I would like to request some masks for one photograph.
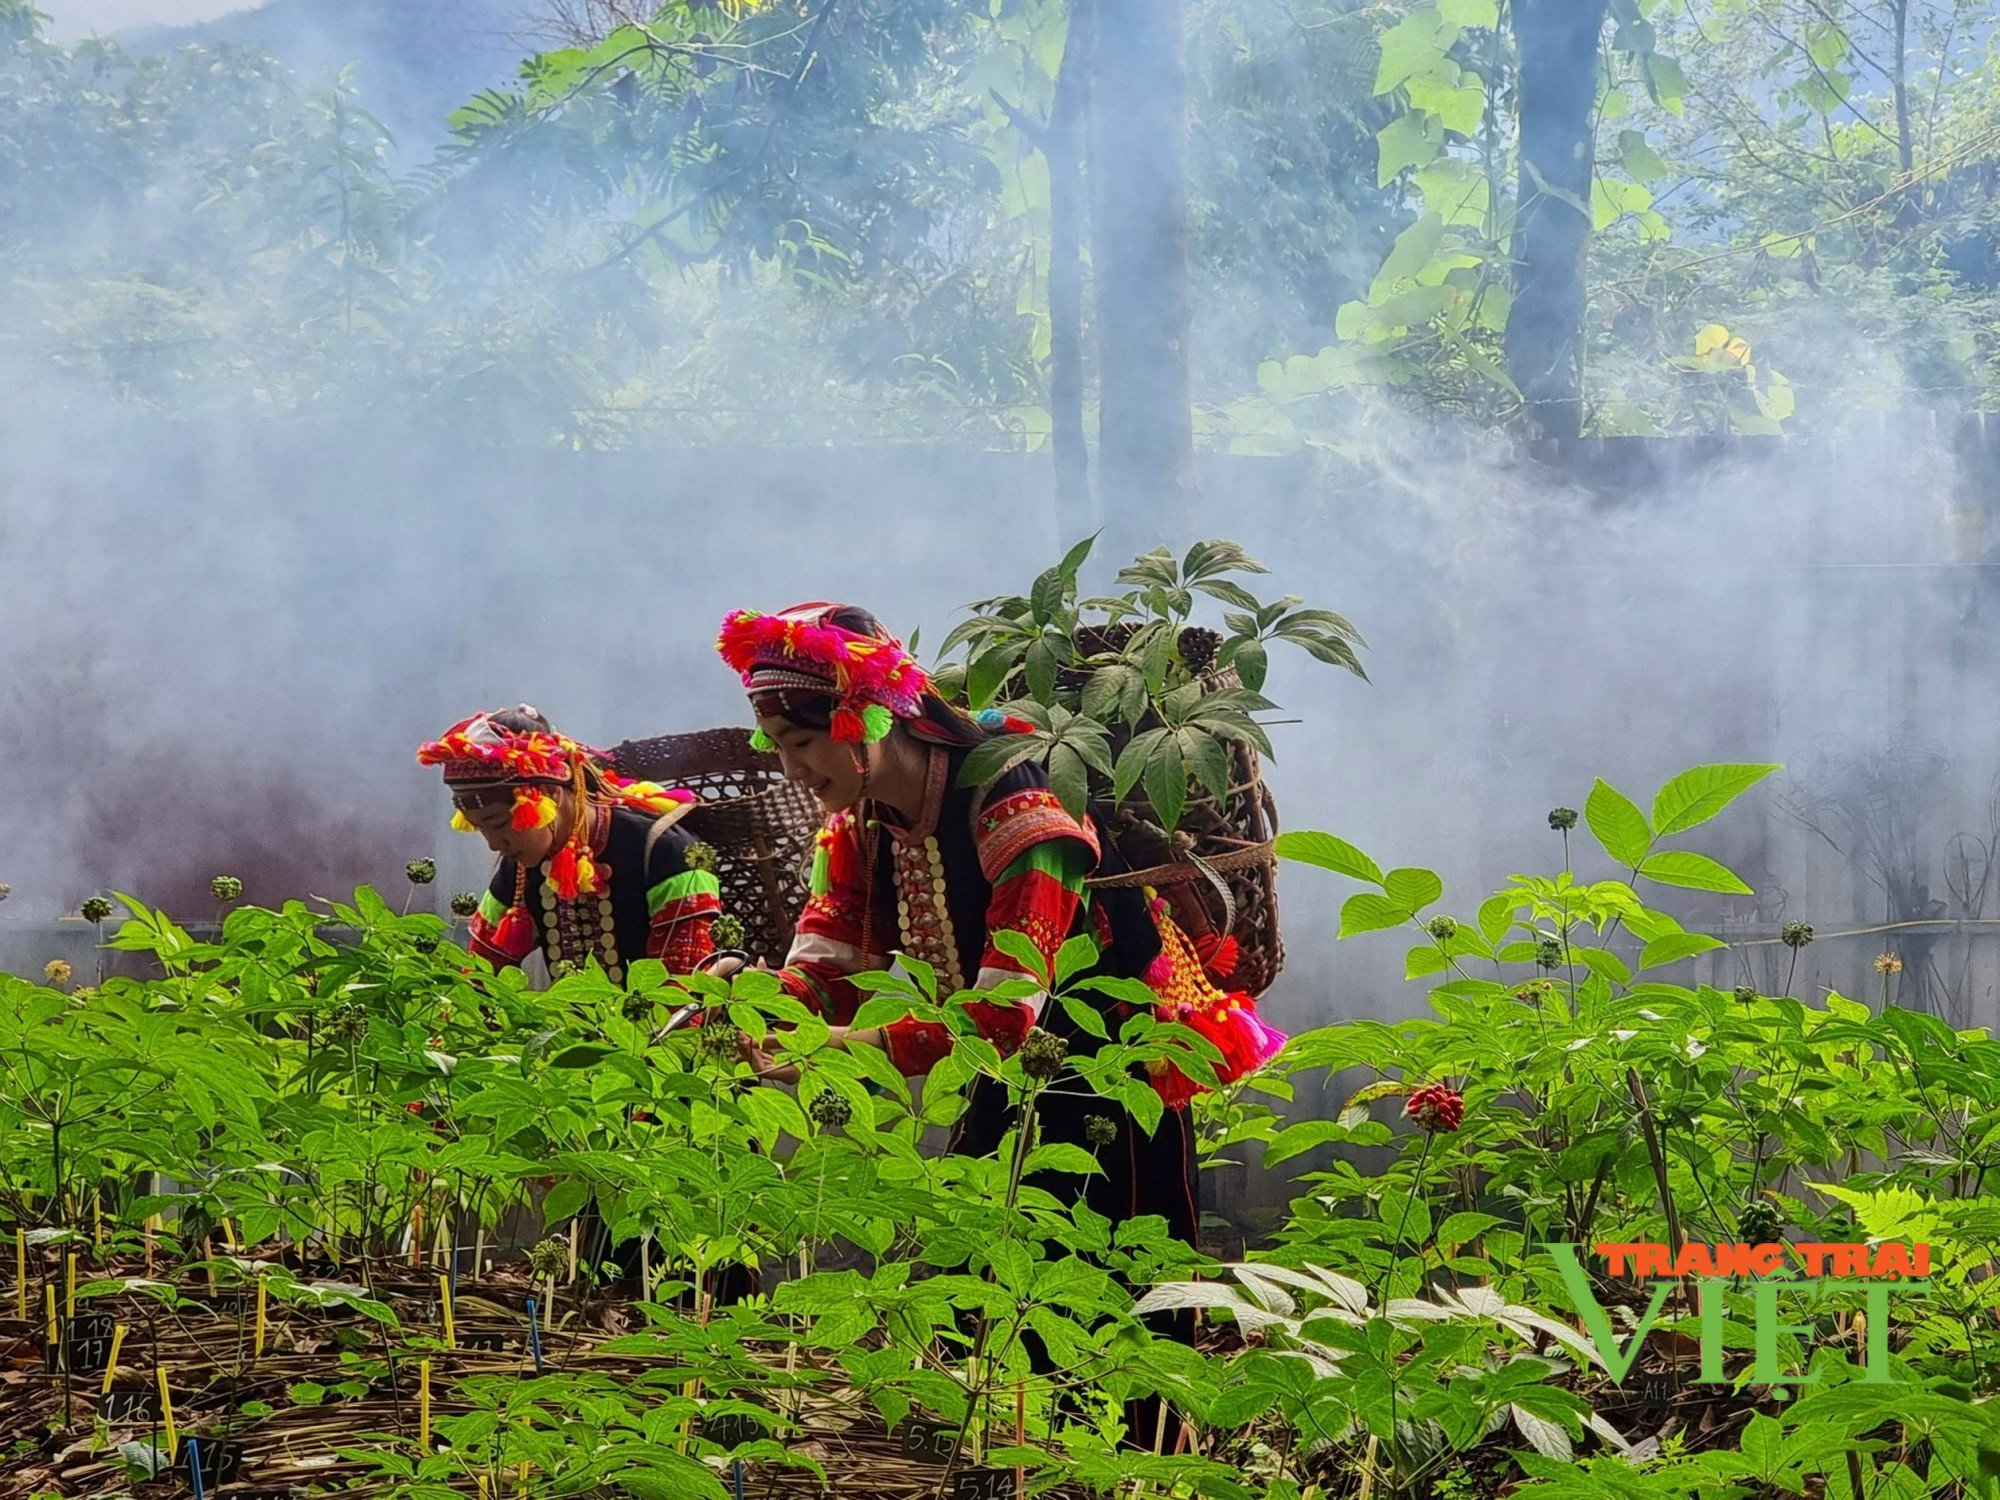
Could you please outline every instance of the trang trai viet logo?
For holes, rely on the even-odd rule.
[[[1863,1291],[1866,1346],[1865,1381],[1889,1382],[1887,1333],[1891,1298],[1927,1296],[1930,1245],[1905,1243],[1685,1244],[1677,1250],[1658,1243],[1604,1242],[1592,1247],[1614,1276],[1633,1276],[1651,1283],[1651,1300],[1627,1342],[1621,1344],[1595,1294],[1575,1243],[1543,1243],[1555,1260],[1587,1333],[1614,1384],[1622,1384],[1669,1297],[1685,1284],[1699,1292],[1701,1382],[1734,1383],[1722,1364],[1727,1309],[1720,1291],[1736,1279],[1748,1278],[1754,1316],[1754,1364],[1747,1379],[1764,1385],[1814,1384],[1819,1374],[1784,1375],[1776,1348],[1780,1332],[1808,1338],[1810,1325],[1781,1322],[1780,1297],[1815,1298],[1844,1289]]]

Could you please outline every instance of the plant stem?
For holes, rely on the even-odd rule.
[[[1683,1244],[1678,1211],[1671,1196],[1667,1164],[1643,1084],[1636,1068],[1627,1068],[1627,1082],[1637,1109],[1667,1224],[1671,1253],[1678,1262]],[[1682,1285],[1684,1307],[1688,1305],[1686,1283]]]
[[[983,1395],[979,1373],[990,1329],[986,1313],[981,1312],[970,1364],[971,1381],[968,1391],[966,1412],[936,1492],[937,1500],[943,1500],[964,1448],[968,1432]],[[1029,1143],[1032,1139],[1036,1118],[1036,1095],[1031,1094],[1024,1103],[1010,1169],[1005,1204],[1006,1223],[1011,1237],[1013,1218]]]

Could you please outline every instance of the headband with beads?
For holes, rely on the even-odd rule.
[[[738,610],[722,622],[717,649],[750,692],[794,691],[826,694],[835,701],[828,731],[834,740],[856,744],[876,743],[888,735],[896,720],[918,717],[930,679],[900,641],[862,634],[837,624],[832,618],[841,606],[821,602],[796,606],[776,616]],[[753,735],[753,746],[766,752],[774,747],[761,731]]]

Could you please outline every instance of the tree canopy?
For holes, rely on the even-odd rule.
[[[515,83],[464,102],[435,158],[399,171],[385,131],[350,78],[307,82],[267,55],[196,45],[135,58],[110,41],[59,46],[27,0],[0,0],[0,244],[8,358],[46,392],[115,398],[170,413],[384,406],[552,443],[913,438],[1038,447],[1051,435],[1051,119],[1069,34],[1102,1],[706,0],[560,7],[572,44],[526,59]],[[1517,0],[1188,0],[1185,18],[1187,378],[1195,443],[1274,453],[1332,441],[1357,410],[1384,403],[1425,416],[1505,426],[1528,416],[1508,333],[1534,222],[1579,218],[1578,423],[1585,434],[1818,430],[1874,405],[1983,410],[1993,393],[2000,119],[1984,10],[1961,0],[1611,0],[1595,37],[1587,204],[1534,161],[1534,7]],[[1117,352],[1085,343],[1079,374],[1088,426]],[[1090,284],[1090,254],[1063,241],[1090,286],[1075,316],[1094,331],[1106,288]]]

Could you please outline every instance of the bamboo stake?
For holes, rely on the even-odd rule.
[[[419,1427],[420,1447],[427,1453],[431,1446],[431,1363],[429,1359],[422,1359],[419,1365]]]
[[[56,1288],[52,1282],[45,1284],[46,1317],[48,1344],[60,1360],[62,1352]]]
[[[100,1394],[106,1397],[110,1394],[117,1369],[119,1355],[123,1342],[128,1330],[126,1325],[121,1323],[115,1325],[102,1383]]]
[[[449,1276],[440,1275],[438,1279],[444,1341],[447,1349],[456,1349],[453,1301]]]
[[[261,1361],[265,1350],[267,1333],[267,1283],[260,1277],[256,1289],[255,1324],[253,1351],[253,1360]]]
[[[168,1448],[167,1461],[170,1467],[178,1450],[178,1440],[169,1387],[169,1372],[167,1367],[159,1365],[156,1369],[157,1384],[161,1400],[161,1410]]]
[[[77,1280],[77,1253],[71,1252],[66,1255],[66,1274],[64,1312],[64,1320],[66,1324],[74,1321]]]
[[[28,1305],[25,1230],[18,1227],[15,1233],[16,1265],[16,1293],[17,1315],[24,1323],[28,1318]]]
[[[1025,1447],[1025,1381],[1017,1381],[1015,1415],[1015,1443],[1017,1447]],[[1017,1465],[1015,1472],[1015,1493],[1018,1500],[1025,1495],[1025,1465]]]

